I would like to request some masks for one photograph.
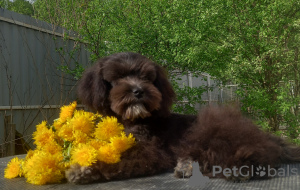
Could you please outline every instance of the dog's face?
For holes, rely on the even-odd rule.
[[[111,84],[111,89],[109,95],[110,107],[112,111],[121,116],[125,119],[129,119],[133,120],[137,118],[145,118],[151,116],[151,112],[155,110],[159,110],[161,105],[162,95],[158,88],[153,84],[156,78],[156,71],[155,64],[151,62],[144,62],[147,60],[131,60],[118,60],[114,62],[103,64],[103,79]]]
[[[101,59],[92,67],[85,72],[79,84],[78,91],[79,97],[83,103],[106,115],[114,115],[122,117],[125,120],[135,120],[139,118],[142,119],[154,115],[165,116],[169,114],[169,109],[175,94],[162,68],[142,55],[135,53],[118,53]]]

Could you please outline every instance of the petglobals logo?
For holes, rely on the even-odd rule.
[[[189,187],[190,186],[201,188],[205,187],[208,183],[209,182],[209,178],[207,176],[203,176],[203,175],[200,170],[198,162],[193,162],[192,165],[192,175],[189,180],[188,183]]]
[[[291,168],[288,164],[286,168],[276,168],[278,169],[273,168],[268,165],[267,167],[261,166],[256,167],[254,166],[242,166],[238,169],[235,165],[233,168],[224,168],[224,169],[220,166],[213,166],[212,170],[213,168],[212,174],[214,177],[219,174],[222,174],[227,177],[233,176],[236,177],[242,176],[243,177],[251,177],[255,176],[264,177],[266,176],[271,177],[279,176],[280,177],[286,177],[291,175],[295,175],[299,174],[297,168]]]

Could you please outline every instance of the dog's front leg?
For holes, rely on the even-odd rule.
[[[121,161],[115,164],[107,164],[103,162],[98,162],[89,167],[81,166],[77,164],[71,166],[66,172],[66,177],[70,183],[83,184],[99,181],[99,182],[104,181],[126,179],[134,177],[143,176],[147,176],[163,172],[174,167],[175,162],[169,154],[163,149],[161,145],[155,141],[146,141],[144,142],[139,142],[133,147],[122,154]]]

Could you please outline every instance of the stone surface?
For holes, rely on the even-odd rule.
[[[281,166],[281,176],[283,176],[283,172],[290,171],[284,174],[284,177],[275,177],[271,179],[265,180],[254,180],[242,183],[235,183],[227,181],[223,179],[209,179],[209,182],[205,186],[200,188],[199,186],[193,187],[188,185],[189,179],[182,179],[174,178],[171,171],[167,173],[162,174],[149,177],[140,178],[136,178],[128,180],[107,182],[108,183],[97,183],[85,185],[76,185],[68,183],[44,185],[40,186],[27,183],[25,178],[6,179],[2,176],[4,176],[4,169],[9,161],[12,157],[0,158],[0,190],[43,190],[47,189],[64,190],[70,190],[68,189],[77,190],[93,190],[97,189],[106,190],[154,190],[171,190],[199,189],[212,190],[245,190],[266,190],[264,189],[273,190],[278,190],[282,189],[287,190],[300,190],[300,164],[295,164],[285,165]],[[297,173],[291,171],[291,169],[297,170]],[[19,156],[20,157],[25,157],[23,155]]]

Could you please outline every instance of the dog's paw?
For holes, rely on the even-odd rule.
[[[101,179],[101,175],[99,171],[96,169],[92,167],[81,166],[78,164],[73,164],[65,173],[66,177],[69,182],[77,184],[85,184],[100,180]]]
[[[192,164],[192,160],[190,159],[178,159],[177,164],[177,165],[174,169],[174,173],[175,177],[182,178],[187,177],[191,177],[192,175],[192,171],[193,169]]]

